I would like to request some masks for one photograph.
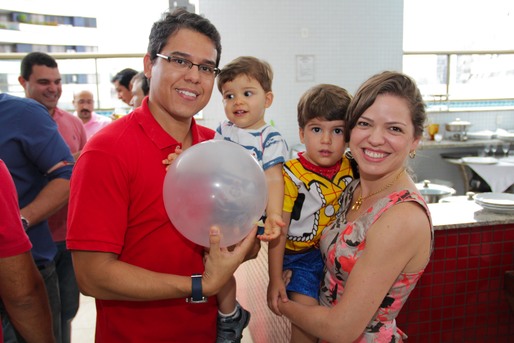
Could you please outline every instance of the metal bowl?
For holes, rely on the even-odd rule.
[[[449,197],[456,193],[456,190],[450,187],[431,183],[429,180],[425,180],[421,183],[417,183],[416,186],[420,193],[423,197],[427,203],[438,203],[442,198]]]
[[[467,121],[464,121],[459,118],[456,119],[456,120],[449,123],[446,123],[445,127],[446,131],[451,132],[466,132],[467,130],[471,125],[471,123]]]

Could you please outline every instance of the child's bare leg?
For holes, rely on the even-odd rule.
[[[309,334],[296,325],[291,325],[291,336],[290,343],[313,343],[318,342],[317,338]],[[306,295],[292,292],[289,295],[293,301],[307,305],[319,305],[318,300]]]
[[[237,309],[236,306],[237,301],[236,300],[236,289],[237,291],[236,281],[233,275],[232,278],[228,281],[217,295],[218,305],[218,309],[221,314],[229,316],[232,314],[234,314]]]
[[[250,313],[239,305],[236,299],[236,282],[235,277],[232,277],[217,295],[218,303],[217,335],[216,343],[240,342],[244,330],[248,325],[250,318]]]

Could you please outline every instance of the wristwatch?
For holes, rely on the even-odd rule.
[[[202,291],[202,274],[194,274],[191,276],[192,282],[192,295],[190,298],[186,298],[186,302],[195,303],[203,303],[207,302],[208,298],[203,296]]]
[[[24,231],[27,231],[29,227],[29,222],[24,216],[20,215],[21,220],[23,227]]]

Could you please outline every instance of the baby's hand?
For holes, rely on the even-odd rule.
[[[278,214],[270,214],[266,219],[264,226],[264,234],[256,236],[262,241],[269,242],[279,237],[282,229],[285,225],[282,216]]]
[[[166,165],[166,171],[168,170],[171,164],[183,151],[180,147],[176,147],[175,152],[168,155],[168,157],[161,162]]]

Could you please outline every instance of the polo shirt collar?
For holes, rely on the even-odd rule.
[[[155,119],[151,113],[148,106],[148,97],[145,97],[140,107],[135,109],[133,113],[137,121],[151,141],[160,149],[163,149],[171,147],[182,146],[182,142],[178,142],[163,129]],[[192,133],[193,144],[197,144],[200,139],[196,122],[194,118],[192,118],[190,129]]]

